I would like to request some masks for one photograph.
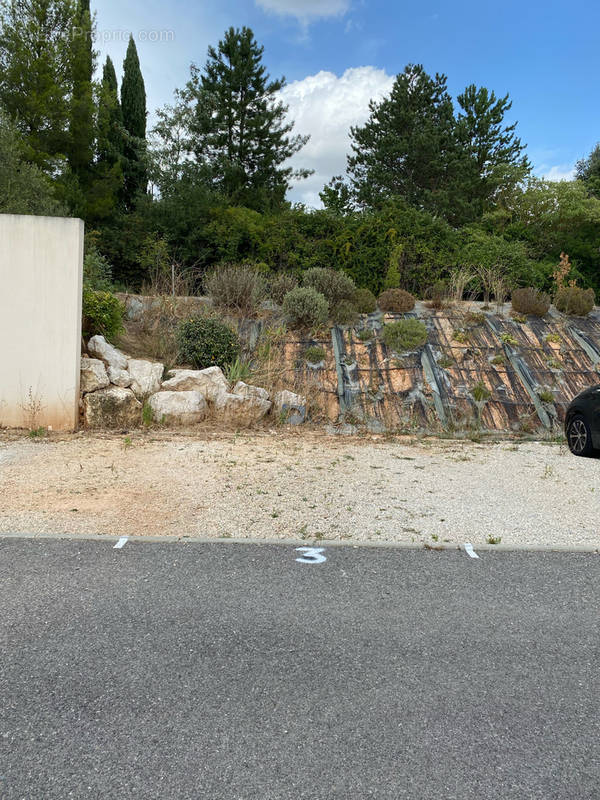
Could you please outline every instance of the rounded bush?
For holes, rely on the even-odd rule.
[[[380,309],[385,312],[403,313],[411,311],[415,305],[415,298],[407,291],[400,289],[388,289],[381,294],[378,299],[378,304]]]
[[[283,302],[283,309],[292,328],[306,329],[323,324],[327,321],[328,313],[328,303],[324,296],[311,287],[296,287],[285,295]]]
[[[377,308],[377,300],[374,294],[368,288],[360,288],[355,291],[353,298],[353,303],[358,313],[367,314],[374,312]]]
[[[514,290],[511,299],[513,310],[521,314],[542,317],[548,312],[550,305],[550,296],[534,287],[527,287]]]
[[[591,288],[586,290],[579,287],[564,287],[559,289],[554,299],[554,306],[561,312],[565,314],[579,316],[585,316],[593,310],[595,299],[594,291]]]
[[[204,288],[216,306],[234,313],[249,316],[254,315],[265,293],[264,276],[252,265],[223,264],[207,275],[204,280]]]
[[[102,335],[110,342],[123,328],[123,321],[126,309],[119,299],[108,291],[97,291],[86,286],[83,290],[82,305],[82,331],[85,338],[98,334]]]
[[[333,323],[337,325],[354,325],[358,320],[359,315],[353,303],[347,300],[343,300],[332,309],[331,316]]]
[[[269,286],[269,294],[272,300],[279,305],[282,305],[285,295],[298,286],[298,281],[294,274],[287,272],[279,272],[271,280]]]
[[[221,321],[207,317],[198,316],[181,322],[178,327],[176,336],[179,353],[179,360],[183,363],[192,365],[198,369],[203,369],[213,366],[223,367],[235,361],[240,355],[240,343],[236,334],[226,325]]]
[[[385,325],[382,332],[382,339],[386,346],[396,352],[410,352],[419,349],[426,343],[428,335],[425,324],[415,319],[411,318],[390,323]]]
[[[339,305],[341,301],[348,300],[352,300],[356,289],[354,282],[350,277],[343,272],[324,268],[311,268],[306,271],[303,276],[303,285],[316,291],[326,298],[330,310]]]

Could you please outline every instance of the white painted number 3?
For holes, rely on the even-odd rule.
[[[323,556],[324,548],[305,547],[299,547],[295,550],[305,554],[295,560],[298,562],[305,564],[314,564],[326,562],[326,556]]]

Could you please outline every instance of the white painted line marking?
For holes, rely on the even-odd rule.
[[[472,558],[479,559],[479,558],[478,554],[474,551],[473,546],[471,543],[465,543],[464,546],[465,552]]]
[[[322,553],[324,552],[324,548],[304,547],[299,547],[295,550],[305,554],[295,560],[299,563],[308,564],[314,564],[326,562],[326,557]]]
[[[128,540],[128,537],[120,537],[116,544],[114,545],[113,549],[121,549],[125,545]]]

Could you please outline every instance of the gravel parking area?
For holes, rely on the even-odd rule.
[[[486,543],[490,537],[503,545],[600,546],[600,459],[579,459],[570,455],[564,445],[541,443],[478,443],[450,440],[373,437],[344,439],[309,430],[286,432],[278,430],[236,434],[136,433],[129,435],[79,434],[36,441],[4,434],[0,439],[0,532],[236,537],[279,539],[418,542],[423,543]]]

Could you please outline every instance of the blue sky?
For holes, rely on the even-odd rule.
[[[463,0],[442,3],[424,0],[419,3],[354,0],[220,0],[160,2],[156,0],[106,0],[96,8],[100,58],[109,52],[120,75],[129,30],[135,34],[145,79],[150,111],[171,100],[173,89],[186,83],[191,61],[203,65],[209,43],[216,43],[229,25],[252,27],[259,42],[265,46],[264,60],[272,76],[285,75],[289,85],[283,96],[300,132],[312,134],[311,144],[295,160],[316,170],[315,176],[292,190],[291,199],[317,204],[319,189],[332,175],[343,170],[348,147],[347,130],[350,124],[360,124],[366,120],[368,99],[388,93],[394,76],[409,62],[422,63],[427,71],[447,73],[450,92],[455,97],[469,82],[487,86],[500,94],[509,93],[514,103],[510,121],[519,120],[518,130],[538,174],[559,178],[568,175],[577,159],[587,154],[600,138],[600,107],[598,100],[600,4],[587,0],[568,2],[531,0],[494,2]]]

